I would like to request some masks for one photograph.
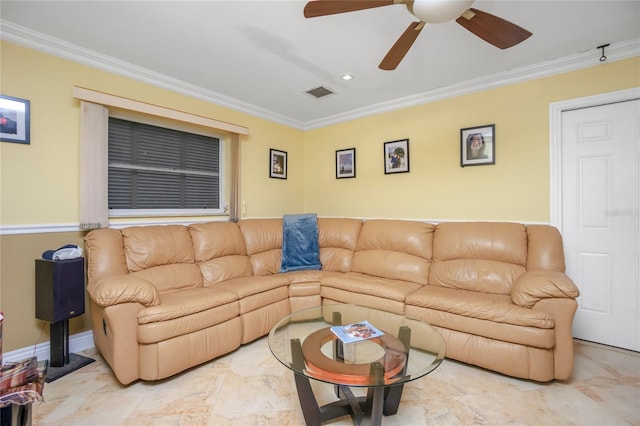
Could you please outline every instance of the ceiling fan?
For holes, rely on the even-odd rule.
[[[394,70],[402,60],[426,24],[447,22],[455,19],[457,23],[487,42],[501,49],[505,49],[514,46],[530,37],[532,33],[506,20],[474,8],[469,8],[476,0],[314,0],[308,2],[304,9],[304,17],[309,18],[362,10],[398,4],[404,4],[412,15],[420,20],[416,22],[412,22],[392,47],[379,65],[381,70]]]

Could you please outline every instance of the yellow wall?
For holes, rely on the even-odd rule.
[[[286,213],[315,212],[322,216],[339,216],[428,219],[483,219],[548,222],[549,192],[548,104],[554,101],[640,86],[639,58],[599,65],[589,69],[391,112],[305,132],[146,84],[7,43],[3,41],[0,45],[0,90],[3,94],[31,100],[31,145],[0,143],[0,226],[77,224],[79,219],[79,106],[70,93],[75,85],[181,110],[248,127],[251,135],[241,138],[241,198],[246,201],[246,217],[278,217]],[[5,312],[4,351],[10,351],[48,340],[47,325],[35,319],[34,261],[44,250],[70,243],[82,244],[83,232],[61,232],[44,234],[0,235],[0,308]],[[496,123],[497,165],[459,168],[459,128]],[[402,174],[383,175],[383,141],[410,138],[411,172]],[[335,149],[357,147],[357,178],[335,180]],[[268,178],[269,147],[287,151],[289,155],[288,180]],[[71,321],[71,333],[90,329],[86,314]]]
[[[2,203],[0,207],[0,218],[2,226],[30,224],[79,223],[79,101],[72,98],[72,86],[80,86],[166,107],[181,110],[248,127],[251,135],[241,138],[242,172],[242,196],[247,198],[247,216],[277,216],[286,211],[299,211],[302,207],[302,189],[303,132],[281,125],[192,98],[21,47],[3,41],[1,45],[1,63],[0,86],[2,94],[27,99],[31,101],[31,145],[0,143]],[[290,164],[287,180],[269,179],[269,147],[288,151]],[[273,203],[264,194],[278,194],[278,203]]]
[[[527,222],[548,222],[550,197],[549,146],[549,104],[553,102],[640,86],[640,61],[638,57],[627,60],[602,64],[583,70],[503,87],[368,117],[311,131],[305,133],[305,164],[314,165],[305,169],[305,210],[315,212],[322,216],[409,218],[429,220],[499,220]],[[496,164],[460,168],[460,128],[496,124]],[[410,173],[384,175],[383,142],[409,138]],[[335,179],[335,150],[356,147],[356,179]]]
[[[200,115],[248,127],[251,135],[241,138],[241,197],[246,200],[246,217],[277,217],[283,214],[303,211],[303,132],[295,129],[146,84],[51,56],[3,41],[0,45],[0,90],[2,94],[31,100],[31,145],[0,142],[0,224],[3,228],[20,225],[36,226],[40,225],[79,224],[79,101],[72,98],[72,86],[80,86]],[[35,319],[34,262],[44,250],[59,247],[67,243],[82,244],[83,235],[80,231],[48,234],[0,235],[0,308],[5,314],[3,348],[5,352],[48,340],[48,324],[44,324],[45,334],[40,337],[44,322]],[[289,160],[288,180],[269,179],[269,148],[287,151]],[[72,332],[89,329],[88,314],[70,321]]]
[[[6,235],[0,236],[0,261],[1,309],[5,316],[3,327],[3,351],[7,352],[15,349],[24,348],[49,341],[49,323],[35,319],[35,259],[40,258],[43,251],[49,248],[56,248],[66,244],[72,244],[83,245],[84,232],[43,233],[18,235]],[[87,308],[86,314],[73,318],[69,321],[69,333],[73,334],[92,329]],[[85,307],[88,308],[88,300],[85,296]]]

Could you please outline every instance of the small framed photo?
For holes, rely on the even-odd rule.
[[[345,178],[356,178],[356,148],[348,148],[350,149],[336,150],[336,179]]]
[[[403,139],[394,141],[386,142],[384,144],[384,169],[386,174],[409,172],[409,139]]]
[[[16,98],[8,96],[0,95],[0,141],[26,144],[30,144],[30,103],[28,100]]]
[[[283,179],[287,179],[287,152],[273,149],[270,149],[270,177],[273,178]]]
[[[496,152],[495,139],[495,124],[481,126],[461,129],[460,132],[460,167],[482,165],[491,165],[495,164],[495,156]]]

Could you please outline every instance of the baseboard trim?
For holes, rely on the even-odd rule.
[[[3,363],[10,362],[15,362],[35,356],[39,360],[50,360],[50,342],[36,344],[34,347],[27,347],[8,352],[3,354]],[[69,336],[69,351],[72,353],[94,348],[93,334],[92,331],[86,331]]]

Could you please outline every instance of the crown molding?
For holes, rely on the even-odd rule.
[[[291,127],[301,129],[304,123],[222,94],[140,67],[130,63],[113,58],[79,46],[29,29],[5,20],[0,20],[0,39],[81,64],[136,80],[231,109]]]
[[[0,38],[39,51],[166,89],[208,102],[301,130],[310,130],[373,115],[508,85],[563,73],[602,64],[599,53],[591,50],[524,67],[514,69],[484,77],[384,102],[311,121],[304,122],[287,117],[225,95],[196,86],[81,47],[37,32],[4,20],[0,20]],[[640,55],[640,38],[609,45],[607,52],[607,63]]]
[[[386,112],[419,105],[472,93],[559,74],[599,65],[601,53],[590,50],[584,52],[559,58],[525,67],[522,67],[440,88],[419,93],[385,102],[375,104],[343,113],[305,123],[304,130],[308,130]],[[607,49],[607,62],[610,62],[640,56],[640,38],[610,45]]]

